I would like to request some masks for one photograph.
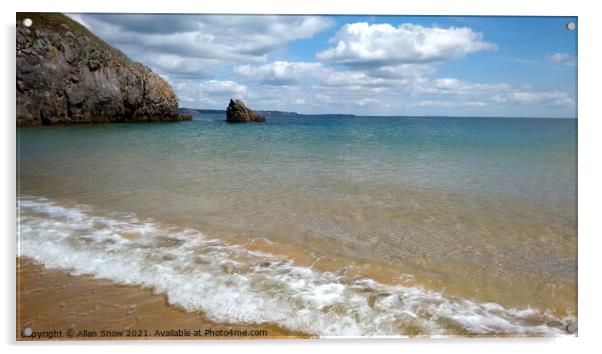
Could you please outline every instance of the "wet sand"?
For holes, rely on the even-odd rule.
[[[49,270],[25,257],[19,257],[17,261],[17,341],[38,340],[115,340],[158,339],[207,339],[212,340],[235,339],[282,339],[309,338],[301,333],[295,333],[273,325],[249,325],[218,323],[212,322],[199,313],[190,313],[168,304],[165,296],[161,294],[154,294],[151,289],[143,289],[136,286],[119,285],[103,279],[95,279],[90,276],[72,276],[66,271]],[[51,332],[53,339],[47,335],[37,338],[23,336],[24,328],[30,328],[35,335],[43,331]],[[244,335],[244,331],[265,331],[257,335]],[[106,337],[101,331],[110,332]],[[215,335],[206,332],[211,329]],[[179,329],[183,335],[177,335]]]

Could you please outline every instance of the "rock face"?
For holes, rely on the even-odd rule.
[[[168,83],[144,65],[129,60],[123,53],[107,44],[76,22],[61,14],[49,13],[17,13],[16,49],[17,127],[30,126],[83,123],[167,121],[190,120],[191,116],[181,116],[177,114],[178,100]],[[26,17],[34,22],[29,28],[22,23]]]
[[[226,113],[226,122],[234,123],[251,122],[264,122],[266,121],[265,117],[257,115],[252,111],[240,100],[233,100],[231,99],[227,108]]]

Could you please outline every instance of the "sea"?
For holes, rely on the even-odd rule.
[[[227,124],[223,114],[201,114],[189,122],[82,125],[17,129],[17,181],[18,253],[47,267],[145,288],[166,296],[169,306],[200,313],[214,321],[225,323],[266,323],[321,337],[488,336],[556,336],[569,334],[577,319],[577,119],[447,117],[269,116],[267,123]]]

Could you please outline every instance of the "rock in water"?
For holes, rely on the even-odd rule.
[[[31,126],[78,123],[88,123],[191,120],[191,116],[181,116],[177,114],[178,100],[168,83],[144,65],[131,61],[120,51],[108,45],[78,23],[61,14],[53,13],[17,13],[16,52],[17,126]],[[33,21],[29,28],[22,23],[27,17]]]
[[[233,100],[231,99],[226,111],[226,121],[231,123],[252,122],[264,122],[266,121],[265,117],[257,115],[252,111],[240,100]]]

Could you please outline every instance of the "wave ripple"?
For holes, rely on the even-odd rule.
[[[169,303],[190,311],[202,311],[213,321],[231,323],[273,323],[289,329],[322,336],[488,335],[563,335],[572,318],[561,319],[534,309],[510,309],[494,303],[477,303],[469,300],[446,297],[441,293],[417,287],[383,284],[369,278],[344,279],[333,272],[320,272],[308,267],[297,266],[290,260],[267,253],[249,250],[239,245],[232,245],[208,237],[197,230],[166,226],[152,220],[142,220],[132,214],[103,212],[84,205],[65,207],[45,198],[27,197],[18,200],[19,220],[19,255],[30,257],[50,268],[70,270],[74,275],[87,274],[119,283],[152,288],[157,293],[166,293]]]

